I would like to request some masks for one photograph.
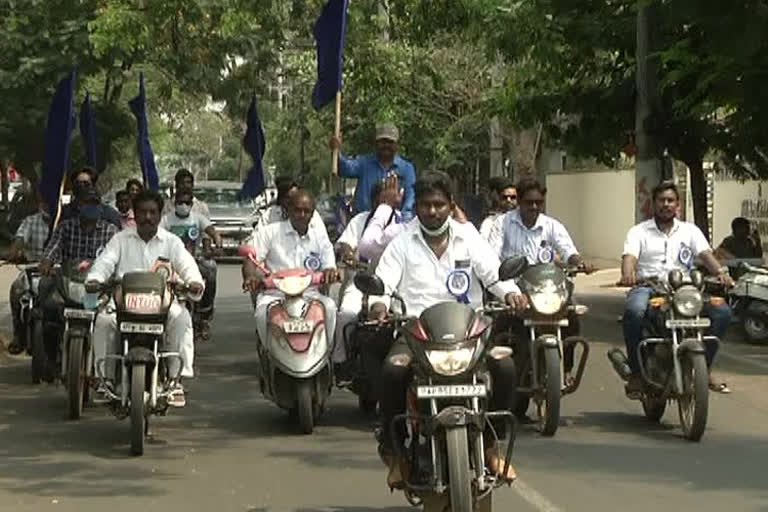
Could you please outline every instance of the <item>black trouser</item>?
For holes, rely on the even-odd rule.
[[[47,356],[50,363],[55,363],[58,357],[58,347],[63,335],[64,321],[63,323],[64,300],[57,288],[58,279],[54,276],[47,276],[41,278],[38,289],[42,314],[44,342]]]
[[[393,327],[378,327],[356,326],[353,332],[356,347],[359,351],[362,368],[366,379],[372,390],[372,397],[381,402],[386,389],[382,383],[382,366],[393,345]]]
[[[495,332],[511,332],[514,340],[515,360],[518,360],[518,367],[522,361],[526,361],[529,357],[529,346],[528,342],[530,337],[529,328],[524,326],[522,320],[518,317],[510,315],[504,315],[499,317],[495,320],[494,329]],[[580,317],[573,311],[569,311],[568,316],[569,325],[561,330],[564,338],[575,336],[580,336],[581,330]],[[571,345],[564,348],[563,361],[564,372],[569,372],[573,370],[575,355],[575,345]]]
[[[405,354],[413,356],[411,351],[404,339],[400,338],[395,341],[382,366],[381,381],[382,393],[380,402],[384,421],[384,443],[386,449],[391,449],[394,441],[401,442],[405,435],[405,423],[400,423],[398,430],[398,440],[392,439],[391,422],[394,417],[405,412],[406,406],[406,395],[411,378],[411,367],[394,366],[390,361],[391,356],[399,354]],[[509,410],[513,407],[516,394],[516,375],[514,362],[509,357],[499,360],[488,357],[486,363],[492,379],[492,393],[488,407],[490,411]],[[500,435],[504,430],[496,426],[496,432]],[[486,437],[490,441],[490,432],[486,428]]]
[[[208,260],[202,259],[198,261],[198,267],[205,283],[205,289],[198,306],[200,315],[203,320],[210,320],[213,316],[217,284],[217,265],[215,260],[212,259]]]

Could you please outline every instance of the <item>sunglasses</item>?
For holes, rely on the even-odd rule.
[[[191,206],[193,203],[193,201],[191,200],[187,201],[176,201],[176,203],[174,204],[181,205],[187,205]]]
[[[517,199],[517,195],[502,195],[501,197],[502,199],[512,201]]]

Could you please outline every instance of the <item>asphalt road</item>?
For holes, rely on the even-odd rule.
[[[222,266],[213,342],[199,347],[197,358],[198,377],[191,383],[187,406],[153,422],[154,437],[142,458],[128,457],[128,422],[116,420],[103,409],[89,409],[79,423],[65,420],[65,397],[62,387],[29,385],[28,359],[13,358],[0,362],[0,511],[205,511],[390,512],[411,510],[399,493],[390,494],[368,422],[358,414],[354,395],[339,391],[332,397],[330,410],[313,436],[301,436],[285,414],[260,396],[255,375],[254,330],[248,298],[240,293],[237,267]],[[583,330],[594,341],[583,387],[564,401],[562,425],[554,439],[543,439],[531,428],[524,428],[518,439],[515,460],[520,479],[513,487],[500,489],[495,495],[494,509],[526,512],[688,510],[720,512],[724,511],[768,511],[768,398],[768,349],[730,342],[719,360],[718,372],[734,389],[733,395],[712,395],[709,427],[701,444],[689,443],[681,438],[676,410],[670,407],[661,425],[651,426],[643,417],[638,403],[628,401],[604,354],[620,335],[616,317],[620,310],[620,292],[597,285],[611,281],[610,274],[590,278],[579,285],[580,294],[593,308]]]

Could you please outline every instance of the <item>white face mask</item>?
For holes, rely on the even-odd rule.
[[[191,206],[187,204],[177,204],[175,207],[175,211],[177,216],[182,217],[188,217],[190,214],[191,210]]]
[[[447,217],[443,225],[438,228],[434,229],[430,229],[425,226],[419,218],[419,224],[422,231],[427,235],[431,237],[438,237],[442,235],[449,229],[450,225],[450,217]]]

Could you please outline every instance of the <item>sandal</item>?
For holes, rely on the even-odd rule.
[[[724,394],[730,394],[731,390],[725,382],[718,383],[710,382],[709,385],[709,389],[716,392]]]

